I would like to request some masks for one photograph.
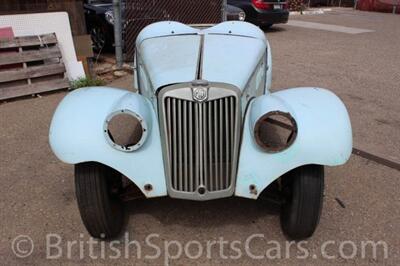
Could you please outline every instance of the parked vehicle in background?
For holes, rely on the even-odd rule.
[[[113,7],[112,0],[96,0],[92,1],[88,0],[90,1],[85,1],[84,7],[85,11],[85,15],[87,27],[87,31],[91,36],[95,52],[99,52],[103,50],[111,50],[114,45],[114,20]],[[227,5],[227,20],[236,20],[245,21],[245,12],[241,8],[231,5]],[[123,30],[125,29],[126,25],[125,21],[124,16],[122,16]],[[125,1],[121,1],[122,3],[122,15],[124,12]]]
[[[246,21],[250,22],[261,27],[262,29],[266,29],[270,27],[274,24],[283,23],[287,23],[289,18],[288,1],[284,0],[228,0],[228,4],[241,8],[245,12],[246,16]]]
[[[114,20],[112,0],[98,0],[96,1],[87,1],[84,5],[87,28],[88,33],[90,34],[92,39],[94,49],[97,53],[103,50],[109,50],[113,47],[114,43]]]
[[[241,8],[231,5],[227,5],[227,19],[228,21],[233,20],[245,21],[246,16],[245,12]]]

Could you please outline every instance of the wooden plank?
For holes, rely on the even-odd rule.
[[[27,69],[27,64],[25,61],[23,64],[23,69]],[[22,53],[23,52],[23,48],[21,47],[19,47],[18,50],[19,53]],[[31,79],[27,79],[27,83],[30,84],[31,84]]]
[[[57,43],[57,39],[55,34],[54,33],[52,34],[48,34],[44,35],[34,36],[16,37],[10,40],[4,39],[0,39],[0,49],[14,48],[31,46],[48,45],[52,45]]]
[[[11,1],[3,1],[1,5],[1,7],[0,14],[9,15],[9,14],[26,12],[35,13],[38,11],[43,10],[47,10],[47,0],[13,0]],[[68,0],[63,0],[66,1],[70,1]]]
[[[0,66],[3,65],[7,65],[11,64],[28,62],[32,61],[36,61],[53,58],[59,58],[62,56],[60,51],[58,47],[57,46],[53,46],[53,47],[44,48],[39,50],[25,51],[20,53],[12,53],[0,54]]]
[[[82,63],[85,73],[87,77],[92,77],[92,76],[89,65],[88,60],[89,59],[83,56],[78,56],[78,61],[82,62]]]
[[[72,33],[73,36],[87,34],[85,15],[83,4],[84,1],[80,0],[73,0],[75,1],[67,0],[47,0],[47,12],[52,12],[63,11],[68,13],[70,21]]]
[[[90,35],[80,35],[78,36],[74,36],[74,38],[73,38],[76,54],[79,57],[94,57],[93,49],[93,45],[92,40]]]
[[[0,82],[8,82],[18,80],[31,78],[35,78],[45,76],[53,75],[66,72],[65,71],[65,65],[62,63],[58,63],[60,64],[55,64],[45,65],[30,67],[23,69],[10,70],[4,71],[0,71]]]
[[[0,52],[3,51],[6,53],[0,53],[0,67],[22,64],[23,68],[13,69],[10,68],[4,71],[0,71],[0,100],[4,100],[24,96],[62,89],[70,87],[68,79],[55,76],[61,74],[65,77],[65,66],[61,61],[62,55],[57,43],[56,35],[54,33],[37,36],[18,37],[11,40],[0,40]],[[44,61],[45,64],[29,67],[28,62],[33,62],[35,61]],[[18,52],[9,52],[10,49],[18,49]],[[35,49],[24,50],[23,47],[31,47]],[[46,64],[52,62],[54,64]]]
[[[12,27],[7,27],[3,28],[0,28],[0,39],[7,40],[12,40],[14,37],[14,33]],[[15,65],[0,66],[0,71],[4,69],[8,69],[17,68],[21,67],[21,64],[13,64]],[[17,50],[19,49],[13,48],[9,49],[5,49],[1,50],[0,48],[0,53],[15,52],[19,51]]]
[[[0,89],[0,100],[4,100],[18,97],[30,95],[44,92],[57,90],[62,89],[69,88],[70,85],[68,79],[55,79],[57,80],[45,81],[47,82],[34,83],[20,86],[10,87]]]

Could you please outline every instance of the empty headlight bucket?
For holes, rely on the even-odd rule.
[[[279,111],[273,111],[267,113],[259,118],[256,123],[254,127],[254,137],[256,142],[260,148],[269,153],[273,153],[280,152],[286,149],[292,145],[295,140],[297,136],[297,124],[294,118],[288,113],[283,112]]]
[[[130,110],[124,110],[116,111],[110,114],[107,118],[104,125],[104,130],[106,138],[110,145],[116,149],[121,151],[130,152],[134,151],[142,147],[147,137],[148,131],[148,127],[145,120],[138,114]]]

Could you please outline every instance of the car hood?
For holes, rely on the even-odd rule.
[[[174,22],[159,22],[146,27],[139,35],[137,39],[137,49],[140,60],[155,91],[167,85],[192,81],[196,79],[202,79],[211,82],[219,82],[228,83],[244,90],[254,70],[264,55],[267,47],[265,35],[257,26],[244,22],[230,21],[202,30]]]

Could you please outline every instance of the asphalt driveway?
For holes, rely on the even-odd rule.
[[[398,265],[400,261],[400,195],[400,171],[354,155],[346,165],[326,169],[326,188],[323,212],[319,227],[312,238],[298,246],[287,241],[281,232],[277,212],[259,202],[235,198],[200,203],[165,198],[132,202],[126,205],[129,216],[126,222],[126,233],[120,237],[112,248],[108,242],[89,244],[90,240],[80,220],[74,192],[73,167],[62,163],[52,154],[48,142],[48,129],[52,114],[66,92],[59,92],[38,98],[18,100],[0,105],[0,151],[1,161],[0,182],[0,256],[2,265],[85,264],[164,264],[179,265],[198,264],[249,265],[275,263],[280,265],[303,264],[311,265],[370,264]],[[354,143],[355,147],[399,163],[400,139],[400,51],[400,16],[352,11],[348,9],[338,9],[323,15],[295,16],[292,20],[371,30],[363,33],[353,34],[323,29],[313,24],[309,27],[282,25],[274,27],[267,33],[273,51],[273,90],[297,86],[315,86],[329,88],[339,95],[348,107],[354,129]],[[129,88],[131,80],[127,77],[117,81],[113,86]],[[376,254],[373,254],[372,244],[376,244]]]

